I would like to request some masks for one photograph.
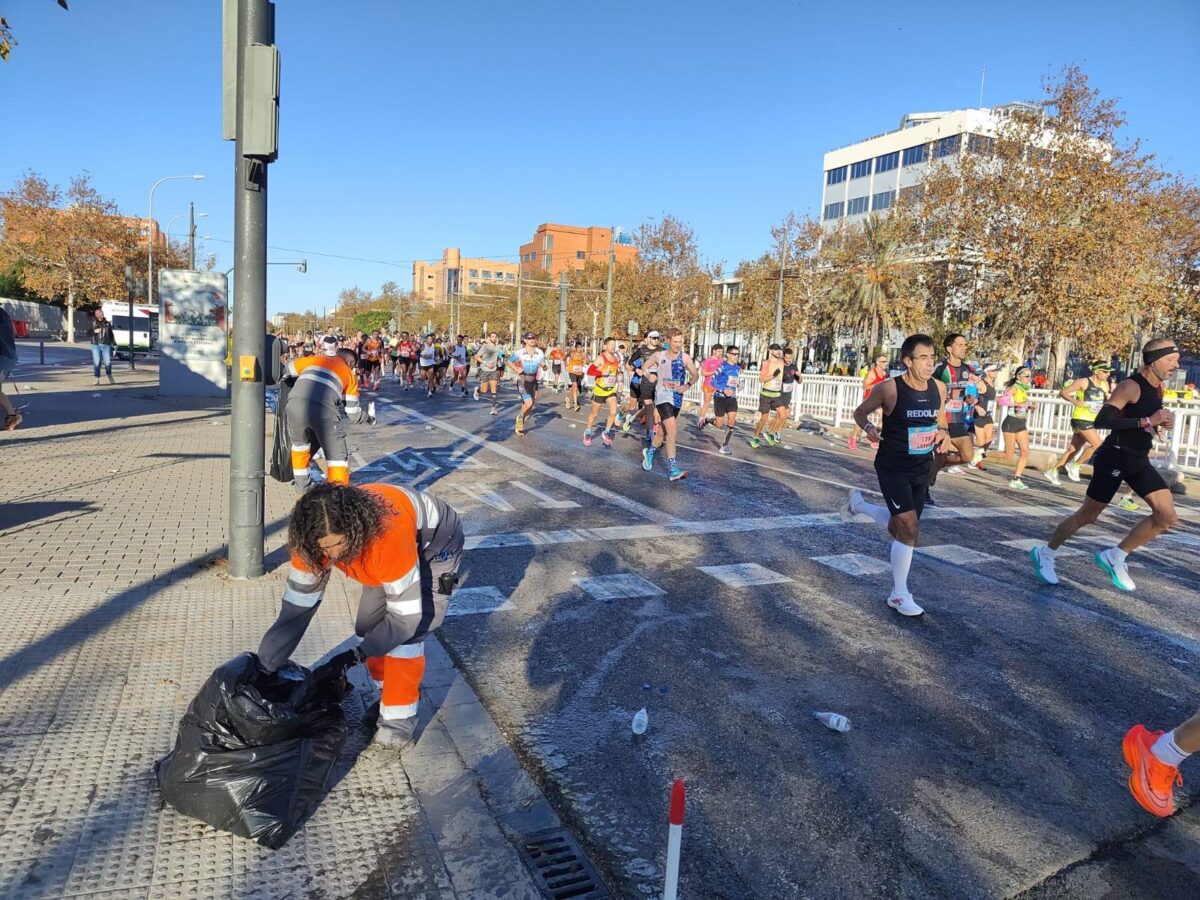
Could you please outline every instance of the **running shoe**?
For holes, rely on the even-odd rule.
[[[475,386],[473,393],[473,400],[478,401],[480,398],[480,391],[479,386]]]
[[[973,459],[972,461],[966,464],[965,468],[975,471],[985,471],[984,467],[981,462],[978,462]]]
[[[23,420],[23,416],[19,413],[10,414],[5,416],[4,426],[4,430],[9,431],[15,430]]]
[[[732,448],[727,445],[725,445],[720,448],[719,452],[724,455],[732,455]]]
[[[856,436],[851,436],[848,440],[847,444],[850,450],[854,451],[858,451],[858,444]]]
[[[1127,511],[1138,511],[1140,506],[1130,497],[1125,497],[1117,504],[1123,509]]]
[[[518,435],[524,435],[523,418],[519,415],[516,420],[515,427],[515,433]]]
[[[966,474],[964,469],[960,465],[955,465],[945,470],[947,474],[958,476],[962,476]]]
[[[593,440],[593,432],[590,430],[585,430],[583,437],[582,442],[585,447],[591,447]]]
[[[433,393],[432,390],[427,390],[427,399],[432,397]]]
[[[1079,463],[1073,462],[1066,463],[1065,470],[1067,475],[1070,480],[1077,483],[1081,481],[1080,476],[1080,471],[1081,467]]]
[[[670,480],[674,481],[686,478],[688,473],[680,468],[677,464],[673,464],[670,469]]]
[[[1057,469],[1052,468],[1045,471],[1044,475],[1047,481],[1056,486],[1061,486],[1061,481]]]
[[[978,467],[984,458],[986,452],[982,449],[976,449],[974,453],[971,462],[967,465],[970,467]]]
[[[759,449],[761,445],[759,439],[753,436],[749,441],[750,447],[754,449]]]
[[[498,415],[498,411],[497,407],[493,406],[490,410],[490,415],[494,416]]]
[[[708,418],[703,418],[698,420],[696,426],[698,430],[703,430],[710,421]]]
[[[853,520],[856,514],[854,510],[865,501],[861,490],[857,489],[850,489],[847,502],[840,509],[840,516],[843,522],[849,523]]]
[[[628,433],[630,430],[631,422],[628,416],[622,418],[619,424],[623,433]]]
[[[655,451],[652,446],[643,449],[643,457],[642,468],[648,472],[652,469],[654,455]]]
[[[919,616],[923,614],[923,609],[914,600],[910,593],[903,596],[892,596],[888,598],[887,603],[888,606],[904,616],[911,617]]]
[[[606,429],[602,432],[601,438],[603,442],[606,447],[611,447],[613,443],[612,436],[610,430]]]
[[[1039,545],[1029,549],[1029,555],[1034,567],[1035,573],[1039,580],[1046,584],[1053,585],[1059,584],[1055,569],[1054,560],[1042,554],[1043,547]]]
[[[1109,575],[1114,586],[1124,591],[1131,592],[1135,589],[1135,585],[1128,572],[1127,566],[1124,560],[1117,561],[1112,554],[1114,547],[1094,554],[1094,561]]]
[[[763,436],[768,446],[775,446],[780,443],[779,439],[772,433],[764,432]]]
[[[1009,480],[1008,486],[1010,489],[1017,490],[1027,490],[1028,487],[1019,477],[1015,477]]]
[[[1129,788],[1135,800],[1146,810],[1155,816],[1164,817],[1171,815],[1175,810],[1173,788],[1177,785],[1182,786],[1182,778],[1177,768],[1159,761],[1150,748],[1164,732],[1151,732],[1140,723],[1133,726],[1125,735],[1122,742],[1123,756],[1132,771],[1128,781]]]

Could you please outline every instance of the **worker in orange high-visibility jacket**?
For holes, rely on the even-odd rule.
[[[354,630],[362,642],[333,660],[349,665],[365,660],[371,676],[382,691],[375,742],[402,750],[414,743],[420,684],[425,669],[424,640],[444,619],[462,555],[464,538],[459,516],[446,502],[422,492],[389,484],[346,485],[327,483],[315,486],[297,502],[289,522],[290,569],[278,618],[262,639],[258,652],[262,666],[273,672],[294,653],[318,607],[334,567],[363,586]]]
[[[365,420],[359,399],[359,386],[353,370],[338,354],[338,343],[335,337],[327,336],[321,342],[319,355],[305,356],[288,362],[288,378],[291,385],[285,409],[288,431],[292,438],[291,455],[295,487],[301,495],[309,488],[311,476],[309,467],[313,454],[319,448],[323,449],[326,461],[326,478],[331,483],[349,484],[349,467],[347,439],[341,416],[343,406],[347,419],[357,424]]]

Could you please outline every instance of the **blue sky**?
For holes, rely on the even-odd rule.
[[[895,127],[904,112],[977,106],[981,66],[987,69],[985,104],[1037,98],[1042,75],[1066,63],[1080,63],[1106,95],[1120,97],[1131,128],[1166,166],[1195,180],[1200,168],[1200,6],[1192,0],[1155,2],[856,3],[770,2],[610,2],[601,6],[542,2],[413,2],[282,0],[277,5],[277,40],[282,56],[280,159],[270,170],[270,246],[270,260],[309,259],[307,275],[281,265],[269,268],[269,310],[333,307],[339,289],[356,285],[372,290],[389,278],[408,288],[413,258],[438,257],[447,245],[469,254],[512,258],[541,221],[625,226],[670,212],[695,228],[704,257],[734,264],[769,245],[769,227],[787,213],[816,211],[824,151]],[[163,225],[192,200],[211,216],[199,228],[224,269],[232,264],[232,144],[220,141],[220,0],[73,0],[65,13],[51,0],[7,0],[2,8],[21,41],[0,74],[0,189],[8,189],[28,167],[64,184],[82,169],[130,215],[145,215],[149,186],[162,175],[204,172],[207,180],[168,182],[155,195],[155,215]],[[318,256],[317,252],[383,262],[361,262]]]

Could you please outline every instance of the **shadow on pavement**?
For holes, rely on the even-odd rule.
[[[101,511],[101,507],[94,503],[83,501],[35,501],[31,502],[7,502],[0,506],[0,530],[3,530],[26,525],[67,512],[76,512],[75,516],[67,516],[57,521],[63,521]]]

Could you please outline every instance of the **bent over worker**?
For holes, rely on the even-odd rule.
[[[361,642],[335,659],[348,666],[365,660],[371,677],[382,690],[378,728],[373,742],[402,751],[415,742],[420,683],[425,670],[424,641],[443,621],[456,580],[465,539],[458,514],[444,501],[415,490],[391,484],[345,485],[330,483],[315,486],[298,501],[289,520],[290,571],[279,616],[263,638],[257,653],[264,668],[273,671],[287,661],[300,642],[321,601],[333,567],[363,586],[354,629]]]
[[[352,366],[348,366],[338,352],[338,341],[332,335],[322,338],[320,355],[305,356],[288,363],[288,377],[295,380],[287,398],[286,413],[288,429],[292,437],[291,452],[295,488],[302,495],[310,485],[310,460],[318,448],[323,449],[326,460],[327,480],[332,483],[349,484],[349,451],[340,413],[343,406],[348,419],[355,423],[363,422],[364,416],[359,400],[359,385]]]

